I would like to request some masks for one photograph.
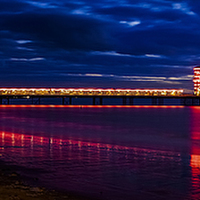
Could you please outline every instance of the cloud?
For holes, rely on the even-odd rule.
[[[186,3],[173,3],[172,6],[173,4],[173,9],[182,11],[183,12],[187,14],[188,15],[194,15],[196,14],[192,11],[190,9]]]
[[[98,77],[102,77],[104,75],[98,74],[85,74],[85,76]]]
[[[186,80],[191,80],[192,82],[193,76],[194,75],[185,75],[187,76],[174,77],[170,77],[167,79],[172,80],[183,80],[181,81]]]
[[[69,74],[63,73],[60,75],[64,76],[81,77],[86,77],[103,78],[107,78],[116,79],[122,81],[131,81],[139,82],[137,81],[144,82],[163,82],[173,84],[181,84],[180,81],[191,80],[192,80],[193,76],[191,75],[175,77],[161,77],[157,76],[152,77],[148,76],[123,76],[111,74]]]
[[[90,55],[100,55],[115,56],[130,57],[133,55],[127,54],[118,53],[114,51],[94,51],[90,53],[92,54]]]
[[[53,5],[50,3],[45,3],[47,2],[43,3],[45,2],[31,1],[26,1],[26,3],[30,4],[37,7],[45,9],[53,8],[57,8],[57,6]]]
[[[31,59],[23,58],[10,58],[10,61],[19,61],[28,62],[37,61],[41,61],[45,60],[45,58],[37,57],[35,58],[29,58]]]
[[[128,21],[130,22],[126,21],[121,21],[118,23],[125,24],[126,24],[131,27],[141,24],[141,22],[139,21]]]
[[[125,57],[136,58],[164,58],[164,56],[152,54],[138,55],[133,55],[124,53],[120,53],[113,51],[95,51],[91,52],[91,55],[111,56]]]
[[[31,40],[17,40],[16,42],[19,44],[26,44],[32,42]]]
[[[98,20],[92,18],[75,15],[65,15],[49,13],[24,13],[22,14],[8,16],[0,23],[4,29],[14,32],[28,35],[33,39],[35,39],[48,42],[53,48],[53,46],[66,49],[77,50],[104,50],[109,49],[112,44],[112,39],[108,33],[103,30],[108,28],[108,24]]]
[[[174,9],[172,5],[173,4],[169,2],[163,6],[160,2],[160,4],[155,4],[155,1],[154,4],[140,4],[142,3],[136,4],[131,3],[128,5],[121,5],[102,7],[97,9],[96,12],[104,16],[108,16],[113,19],[115,19],[119,21],[134,21],[140,21],[149,23],[154,23],[155,20],[161,20],[163,24],[164,23],[169,22],[175,22],[178,20],[183,19],[189,17],[187,12],[180,9]]]
[[[17,49],[21,50],[30,51],[34,51],[34,50],[29,48],[23,47],[17,47]]]
[[[146,57],[155,58],[161,58],[161,55],[149,54],[145,54]]]

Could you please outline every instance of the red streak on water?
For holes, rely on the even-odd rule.
[[[78,140],[54,138],[52,136],[52,138],[40,136],[29,135],[16,133],[4,132],[0,132],[0,144],[4,150],[4,146],[16,147],[16,146],[20,147],[31,146],[34,148],[34,146],[42,145],[46,145],[61,146],[75,146],[80,148],[85,147],[108,150],[125,150],[138,151],[138,149],[145,152],[149,152],[157,154],[158,150],[149,149],[134,147],[129,147],[121,145],[117,145],[101,143],[93,142],[86,142]],[[160,153],[165,153],[169,156],[171,154],[173,155],[177,153],[168,152],[170,151],[159,150]],[[13,151],[15,151],[16,150],[14,148]],[[17,149],[16,149],[17,152],[19,150]]]
[[[200,108],[198,107],[191,107],[191,138],[192,142],[191,151],[191,158],[190,162],[192,178],[192,189],[193,191],[191,197],[192,195],[192,199],[200,199],[200,159]]]

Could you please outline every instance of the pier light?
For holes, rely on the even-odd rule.
[[[172,90],[171,94],[172,93],[173,96],[175,94],[175,90]]]
[[[194,71],[199,71],[200,69],[199,65],[198,67],[194,67]]]
[[[43,91],[46,89],[44,88],[40,88],[36,90]]]
[[[59,95],[62,96],[65,94],[72,96],[82,95],[89,96],[97,95],[102,96],[100,95],[111,96],[116,96],[116,97],[121,95],[128,96],[177,96],[184,92],[182,91],[184,90],[168,89],[147,89],[149,88],[141,89],[138,88],[136,89],[126,88],[128,89],[122,88],[123,89],[117,88],[116,89],[110,88],[104,88],[106,89],[100,88],[0,88],[1,95],[10,95],[8,96],[25,95],[28,99],[28,97],[32,97],[32,95],[36,96],[43,95],[45,96],[47,94],[53,97],[54,96],[58,97]],[[193,82],[194,80],[194,90],[196,95],[200,95],[200,77],[197,81],[196,78],[197,78],[195,75]]]

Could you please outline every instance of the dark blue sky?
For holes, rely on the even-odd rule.
[[[0,0],[0,65],[1,69],[0,78],[0,86],[15,86],[86,87],[103,87],[150,88],[182,88],[188,90],[193,90],[192,76],[193,72],[192,68],[200,63],[200,1],[194,0],[142,0],[41,0],[37,1],[27,0]]]

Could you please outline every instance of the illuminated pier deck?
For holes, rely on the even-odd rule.
[[[200,103],[199,96],[183,94],[183,90],[171,89],[116,89],[110,88],[112,89],[92,88],[0,88],[0,104],[10,104],[10,99],[28,99],[32,100],[31,104],[41,104],[40,99],[43,98],[62,98],[61,104],[66,104],[73,105],[73,98],[92,98],[92,104],[96,106],[98,98],[98,105],[103,105],[103,98],[122,98],[122,105],[134,105],[134,98],[152,98],[152,105],[160,105],[164,104],[164,99],[174,98],[175,99],[181,99],[181,104],[185,105],[189,104],[190,105],[194,105],[192,104],[199,105]],[[188,99],[192,99],[192,103],[187,103]]]
[[[104,89],[76,88],[0,88],[0,96],[178,96],[182,95],[183,91],[184,90],[162,89]]]

